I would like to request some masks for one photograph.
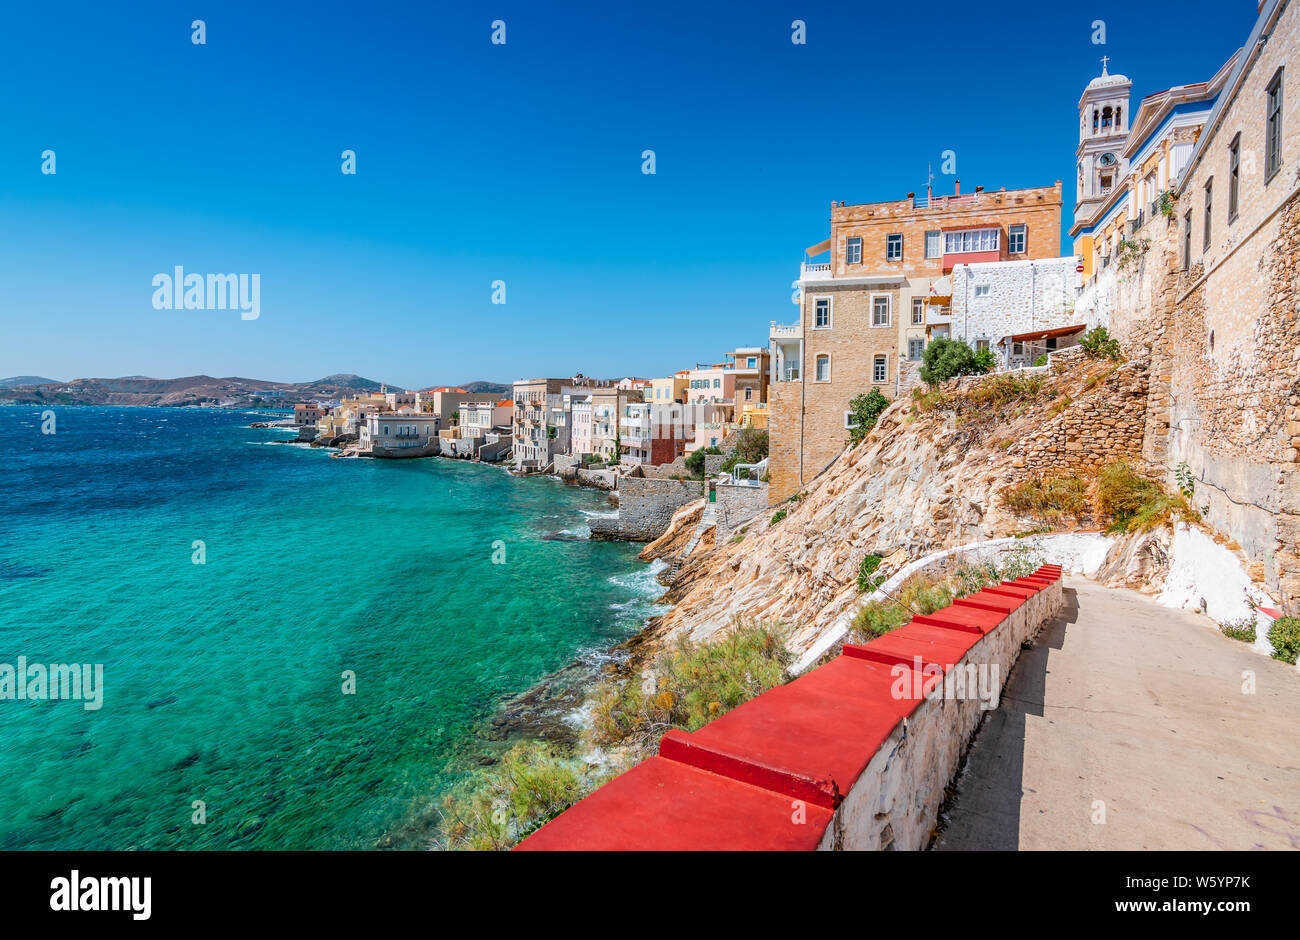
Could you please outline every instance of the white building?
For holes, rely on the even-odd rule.
[[[367,415],[359,429],[359,451],[368,452],[375,457],[416,457],[429,456],[438,452],[437,436],[439,419],[436,415],[411,413],[407,414],[384,413]]]
[[[993,352],[1001,369],[1029,366],[1041,355],[1076,343],[1085,326],[1075,309],[1081,286],[1078,258],[1070,257],[1052,259],[959,264],[952,272],[951,315],[947,324],[928,327],[931,339],[943,336],[962,340],[977,350],[987,349]]]

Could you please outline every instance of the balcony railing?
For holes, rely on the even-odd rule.
[[[770,330],[769,334],[771,338],[780,338],[785,337],[796,338],[800,336],[802,330],[801,326],[797,324],[791,325],[778,325],[775,321],[771,321]]]
[[[970,205],[977,203],[980,193],[968,193],[959,195],[927,196],[913,196],[912,201],[912,209],[932,208],[939,209]]]
[[[800,278],[803,280],[828,280],[833,278],[833,266],[829,263],[819,263],[815,264],[801,263],[800,270]]]

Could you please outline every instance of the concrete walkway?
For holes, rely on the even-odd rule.
[[[1300,849],[1300,677],[1295,668],[1251,652],[1245,644],[1223,637],[1206,617],[1163,608],[1136,592],[1105,588],[1081,578],[1066,578],[1063,616],[1044,628],[1032,649],[1022,652],[997,710],[989,713],[974,742],[934,847],[939,850],[988,849]],[[1244,672],[1254,673],[1255,693],[1243,694]]]

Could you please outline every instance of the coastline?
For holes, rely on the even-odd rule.
[[[445,758],[446,766],[458,776],[471,777],[475,771],[493,766],[510,747],[521,742],[544,742],[569,750],[579,746],[584,709],[594,691],[609,677],[626,677],[644,665],[668,605],[661,603],[672,592],[659,578],[669,567],[662,559],[638,557],[638,565],[628,577],[652,579],[657,588],[649,602],[660,611],[641,620],[634,633],[614,643],[579,651],[570,661],[519,690],[502,696],[490,714],[481,719]],[[412,808],[410,813],[376,841],[374,848],[384,850],[430,848],[438,839],[442,818],[439,804],[445,790],[432,793]],[[557,473],[519,473],[504,461],[494,463],[437,455],[395,461],[401,463],[440,460],[489,466],[516,478],[546,478],[563,485],[603,491],[611,507],[617,506],[617,491],[587,483],[574,475],[567,477]],[[564,530],[542,532],[542,540],[581,541],[609,541],[643,545],[647,543],[607,536],[596,537],[589,527],[586,537]],[[246,426],[253,430],[293,431],[292,418],[276,422],[253,422]],[[272,442],[333,451],[331,458],[341,457],[344,449],[312,442],[290,439]]]

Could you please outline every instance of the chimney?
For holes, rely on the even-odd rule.
[[[955,195],[960,196],[961,192],[960,187],[960,181],[959,179],[955,181]]]

